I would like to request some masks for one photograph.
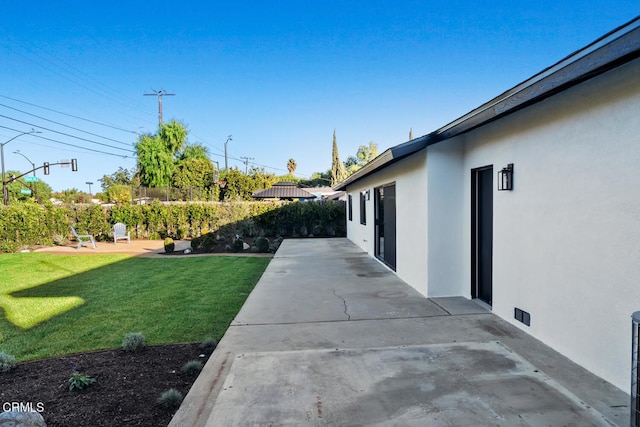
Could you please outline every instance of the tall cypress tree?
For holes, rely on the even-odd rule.
[[[340,160],[338,152],[337,142],[335,129],[334,128],[333,139],[332,157],[331,178],[331,185],[332,187],[338,184],[344,180],[347,176],[346,171],[344,165]]]

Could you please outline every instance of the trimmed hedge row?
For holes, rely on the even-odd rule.
[[[212,231],[223,235],[303,237],[310,236],[346,236],[345,202],[280,202],[178,203],[166,204],[156,201],[146,205],[118,205],[111,207],[95,205],[55,206],[49,203],[41,205],[30,202],[14,204],[0,208],[0,252],[14,252],[27,247],[41,245],[49,246],[66,241],[70,236],[70,226],[74,226],[81,234],[92,234],[98,240],[110,240],[113,224],[120,222],[126,224],[134,239],[162,239],[169,237],[176,239],[190,239]]]

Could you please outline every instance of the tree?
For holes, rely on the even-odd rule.
[[[121,185],[128,186],[132,185],[132,180],[135,176],[137,171],[134,169],[130,170],[130,171],[120,166],[117,171],[110,175],[105,175],[100,179],[97,180],[101,182],[101,187],[103,191],[107,191],[111,186],[116,185]]]
[[[183,149],[179,156],[179,160],[185,160],[194,158],[197,159],[203,159],[210,160],[208,151],[207,147],[200,144],[186,144]]]
[[[363,166],[375,158],[378,154],[378,147],[376,143],[372,141],[370,141],[368,146],[363,145],[359,146],[357,153],[357,161],[358,165]]]
[[[142,135],[136,145],[140,170],[140,180],[142,185],[153,187],[159,187],[169,185],[171,182],[177,159],[185,142],[188,133],[184,125],[174,120],[166,124],[163,124],[157,135],[147,134]]]
[[[102,199],[108,203],[127,204],[131,203],[132,199],[132,190],[130,186],[121,184],[113,184],[106,190]]]
[[[236,168],[232,168],[221,173],[221,179],[226,181],[225,187],[221,188],[220,197],[221,201],[234,200],[253,200],[252,195],[255,191],[263,189],[270,188],[278,179],[274,174],[268,173],[262,168],[255,168],[249,169],[249,174],[245,174]]]
[[[358,158],[355,156],[349,156],[345,162],[344,163],[345,168],[347,175],[348,176],[352,174],[357,171],[361,167],[358,162]]]
[[[172,176],[174,168],[174,159],[171,152],[168,151],[163,141],[157,136],[147,134],[142,136],[136,146],[140,168],[140,177],[141,185],[152,187],[159,187],[168,185]]]
[[[7,184],[8,202],[10,204],[17,201],[25,201],[30,199],[34,199],[37,195],[37,200],[47,200],[51,197],[52,191],[51,187],[41,180],[29,183],[24,181],[25,176],[20,179]],[[15,171],[8,171],[5,173],[7,181],[12,176],[20,176],[23,172]],[[24,194],[20,191],[29,189],[33,192],[30,194]]]
[[[91,196],[85,192],[82,191],[75,188],[67,189],[60,192],[56,192],[52,194],[53,197],[63,202],[68,204],[73,203],[91,203]]]
[[[336,133],[334,129],[333,138],[332,156],[331,179],[331,185],[332,187],[343,181],[347,176],[345,168],[343,164],[340,160],[338,151]]]
[[[356,156],[349,156],[344,164],[346,169],[347,177],[354,173],[376,157],[378,156],[377,145],[375,142],[371,141],[368,146],[363,145],[359,146]]]
[[[290,175],[293,175],[297,167],[296,161],[292,158],[290,158],[287,164],[287,168],[289,172]]]
[[[158,133],[158,137],[162,140],[165,145],[167,150],[174,155],[180,152],[184,144],[185,144],[188,132],[185,126],[181,123],[175,120],[173,120],[167,124],[163,124]]]
[[[221,190],[220,195],[221,201],[236,200],[250,200],[254,190],[252,181],[249,176],[244,174],[236,168],[231,168],[222,173],[222,179],[227,182]]]
[[[326,187],[331,181],[331,172],[332,171],[328,170],[324,172],[314,172],[308,180],[301,180],[299,184],[303,187]]]
[[[252,167],[249,171],[249,175],[253,182],[253,188],[252,193],[255,191],[272,187],[275,183],[282,180],[278,178],[275,174],[266,172],[267,171],[263,168]],[[286,179],[288,181],[296,181],[291,176],[287,176]]]
[[[207,158],[192,157],[181,161],[177,164],[172,178],[172,186],[179,188],[187,188],[191,187],[208,188],[213,185],[214,169],[213,163]]]

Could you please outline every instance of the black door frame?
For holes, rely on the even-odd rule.
[[[396,257],[397,253],[396,236],[396,226],[395,197],[396,183],[392,182],[374,188],[374,213],[375,217],[374,234],[375,256],[386,265],[396,271]],[[384,238],[383,248],[382,249],[380,243],[381,231]],[[380,189],[383,195],[382,200],[382,211],[380,210],[381,206]],[[393,187],[391,194],[384,194],[389,192],[389,187]],[[393,199],[393,206],[389,203]],[[381,248],[384,254],[381,257]]]
[[[471,297],[474,299],[479,299],[492,306],[492,291],[493,237],[493,229],[492,224],[489,230],[489,236],[482,235],[478,225],[480,215],[479,208],[483,198],[478,177],[480,173],[486,173],[490,175],[491,181],[489,188],[491,192],[490,203],[490,221],[493,222],[493,165],[483,166],[485,167],[476,168],[471,170]],[[490,252],[485,259],[488,259],[488,264],[483,267],[488,268],[489,279],[489,283],[481,283],[481,268],[480,261],[481,255],[479,249],[481,237],[484,239],[489,238]],[[481,289],[481,285],[484,288],[488,287],[488,289]],[[484,195],[484,201],[486,202],[486,195]],[[488,298],[485,296],[488,290]]]

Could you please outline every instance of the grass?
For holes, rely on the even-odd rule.
[[[24,253],[0,255],[0,306],[5,315],[0,318],[0,350],[15,356],[18,361],[23,361],[97,349],[120,347],[124,336],[131,331],[142,332],[148,345],[182,342],[197,342],[209,337],[221,338],[270,261],[267,257],[188,257],[138,258],[120,254],[93,255],[89,256]]]

